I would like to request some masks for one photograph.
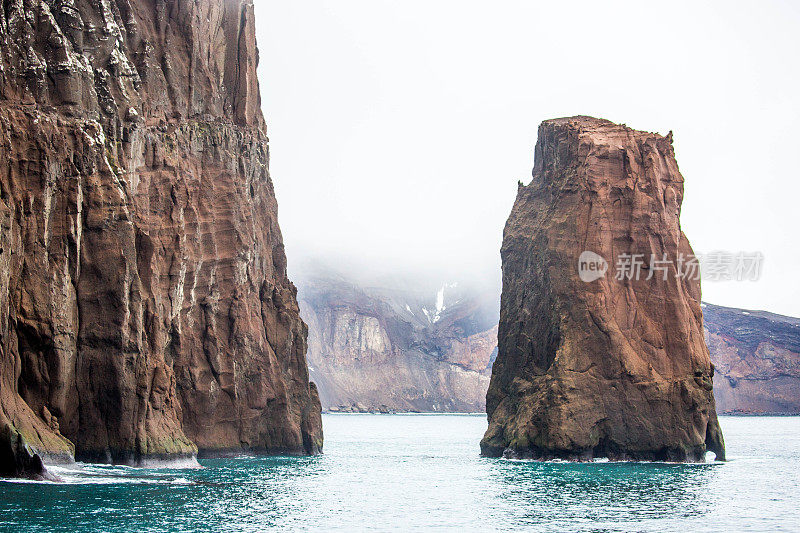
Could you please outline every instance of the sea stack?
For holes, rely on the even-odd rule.
[[[489,427],[480,445],[484,455],[542,459],[704,461],[707,450],[724,460],[724,444],[715,409],[712,382],[714,370],[704,338],[699,277],[689,242],[679,226],[684,183],[674,156],[672,137],[639,131],[604,120],[583,116],[544,121],[539,127],[532,183],[520,187],[504,232],[502,251],[503,284],[497,355],[487,396]]]
[[[307,328],[300,319],[294,286],[288,279],[274,191],[268,171],[269,153],[256,73],[257,57],[252,0],[99,0],[94,2],[18,0],[0,10],[0,397],[0,475],[40,475],[42,458],[140,464],[150,460],[232,452],[313,454],[322,447],[320,407],[315,387],[309,383],[305,356]]]

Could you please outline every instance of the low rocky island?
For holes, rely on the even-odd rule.
[[[497,355],[487,396],[489,427],[480,445],[484,455],[536,458],[703,461],[708,450],[724,460],[725,450],[715,408],[712,382],[714,371],[704,339],[699,279],[678,275],[679,261],[693,254],[679,223],[684,183],[674,156],[671,137],[638,131],[604,120],[584,116],[544,121],[539,129],[532,183],[521,187],[505,229],[502,248],[503,282]],[[642,257],[641,272],[618,279],[610,270],[625,257]],[[591,276],[579,277],[579,256],[590,250],[598,266]]]

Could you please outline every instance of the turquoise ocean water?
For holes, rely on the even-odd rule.
[[[618,531],[800,531],[800,417],[721,418],[730,460],[726,463],[691,465],[596,462],[585,464],[527,462],[480,458],[478,444],[486,425],[485,416],[431,415],[324,415],[325,455],[308,458],[273,457],[203,460],[201,469],[142,469],[89,465],[57,470],[65,483],[0,481],[0,531],[261,531],[274,529],[287,531],[430,530]]]

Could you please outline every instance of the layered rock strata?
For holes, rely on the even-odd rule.
[[[6,0],[0,10],[0,440],[0,474],[34,473],[40,468],[34,456],[141,464],[148,459],[242,450],[271,453],[316,453],[323,445],[319,401],[305,365],[306,327],[300,319],[295,288],[288,279],[274,193],[268,170],[268,140],[260,106],[252,0],[95,0]]]
[[[712,382],[714,371],[704,339],[699,279],[679,275],[680,261],[693,253],[679,222],[684,183],[674,156],[671,137],[643,132],[587,116],[544,121],[539,129],[532,183],[521,187],[505,229],[502,249],[503,281],[497,355],[487,396],[489,427],[481,444],[483,455],[590,460],[595,458],[684,461],[703,461],[707,450],[724,459],[724,444],[715,409]],[[595,269],[578,263],[583,251],[590,251],[607,261],[607,273],[595,257]],[[632,257],[641,262],[638,273],[615,270]],[[579,265],[600,276],[580,278]]]
[[[450,283],[438,285],[415,282],[364,283],[324,269],[297,275],[301,314],[309,326],[308,357],[312,377],[318,385],[323,407],[333,412],[383,412],[408,411],[437,412],[482,412],[485,408],[485,396],[496,346],[497,308],[496,293]]]

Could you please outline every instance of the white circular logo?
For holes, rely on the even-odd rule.
[[[588,283],[596,280],[604,276],[608,270],[608,264],[603,257],[591,251],[585,251],[580,254],[578,261],[578,272],[581,280]]]

